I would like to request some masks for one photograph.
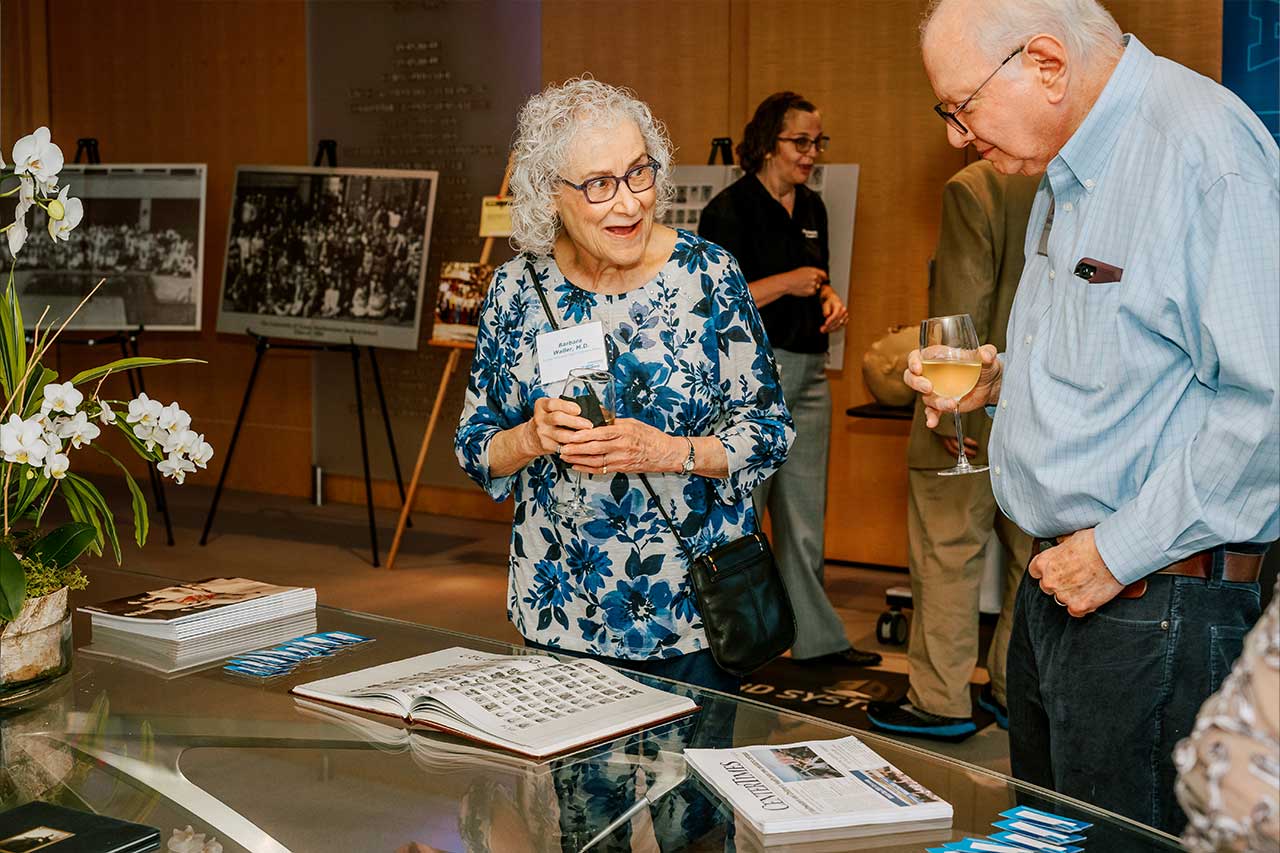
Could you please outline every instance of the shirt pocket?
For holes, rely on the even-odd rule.
[[[1113,351],[1117,344],[1118,311],[1121,303],[1121,283],[1090,284],[1071,274],[1057,284],[1051,311],[1053,315],[1045,369],[1053,378],[1085,391],[1097,391],[1105,388]]]

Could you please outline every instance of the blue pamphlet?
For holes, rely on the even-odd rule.
[[[1018,806],[1000,813],[1002,817],[1013,819],[1022,819],[1029,820],[1042,825],[1049,829],[1068,834],[1076,834],[1092,826],[1092,823],[1075,820],[1026,806]]]
[[[1080,853],[1083,847],[1054,843],[1043,839],[1039,839],[1023,834],[1011,832],[1002,832],[991,835],[992,839],[1015,844],[1033,851],[1043,851],[1043,853]]]
[[[1020,834],[1034,837],[1040,840],[1063,845],[1083,840],[1085,836],[1068,834],[1046,828],[1044,825],[1027,820],[1004,820],[993,824],[996,828]]]

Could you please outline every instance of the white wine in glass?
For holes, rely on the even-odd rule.
[[[935,395],[957,402],[971,392],[980,378],[982,365],[976,331],[968,314],[932,318],[922,321],[920,329],[920,351],[924,377],[931,382]],[[948,476],[977,473],[988,470],[988,466],[974,466],[969,463],[965,450],[961,416],[957,410],[954,416],[959,452],[956,467],[938,472],[939,476]]]
[[[609,371],[590,369],[576,369],[571,371],[562,388],[561,399],[577,403],[581,416],[589,420],[597,427],[613,423],[616,408],[613,376]],[[558,495],[553,501],[551,511],[568,522],[594,517],[595,513],[586,502],[581,471],[574,471],[572,481],[566,475],[561,488],[570,488],[570,495]]]

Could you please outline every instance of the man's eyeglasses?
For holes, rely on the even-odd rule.
[[[794,137],[776,137],[780,141],[784,141],[792,143],[799,154],[804,154],[810,151],[811,148],[815,148],[818,153],[824,152],[828,149],[830,142],[830,137],[825,135],[820,136],[816,139],[801,135]]]
[[[576,184],[563,178],[559,179],[565,184],[583,193],[588,202],[594,204],[605,203],[614,199],[621,183],[625,183],[633,194],[638,194],[654,188],[659,165],[651,159],[648,163],[634,167],[621,176],[599,176],[590,178],[582,184]]]
[[[949,126],[956,130],[962,135],[968,135],[970,130],[959,120],[958,115],[965,110],[973,99],[992,78],[1010,61],[1024,49],[1025,45],[1018,48],[1008,55],[986,79],[976,88],[972,94],[956,107],[954,111],[944,111],[942,102],[935,104],[933,109]]]

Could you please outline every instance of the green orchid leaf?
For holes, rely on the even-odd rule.
[[[43,402],[43,391],[46,386],[57,378],[57,372],[49,368],[41,366],[40,374],[34,381],[29,377],[25,394],[25,403],[23,407],[23,418],[30,418],[38,413]]]
[[[6,621],[13,621],[21,612],[26,596],[26,578],[25,573],[18,559],[9,548],[0,545],[0,617]]]
[[[118,360],[93,368],[82,371],[73,376],[70,381],[74,385],[79,385],[99,379],[109,373],[118,373],[129,370],[147,367],[171,365],[176,364],[202,364],[207,362],[200,359],[183,358],[167,359],[148,357],[131,357]]]
[[[92,525],[82,522],[69,522],[58,527],[34,543],[26,553],[46,565],[64,568],[75,562],[97,539],[97,532]]]
[[[7,398],[13,395],[15,386],[20,380],[26,368],[26,350],[25,331],[22,326],[20,310],[17,306],[16,290],[14,284],[13,263],[11,266],[8,281],[3,298],[0,298],[0,382]]]
[[[130,492],[132,509],[134,518],[135,540],[139,547],[144,547],[149,533],[149,518],[147,504],[145,496],[128,470],[121,461],[112,454],[93,445],[94,449],[111,460],[122,472]]]
[[[75,474],[69,473],[63,481],[64,491],[74,489],[77,495],[94,514],[97,520],[93,522],[99,534],[98,545],[102,544],[102,537],[111,544],[114,556],[118,565],[122,562],[122,555],[112,512],[101,493],[91,482]]]
[[[41,498],[53,480],[41,474],[28,480],[23,472],[15,477],[21,480],[22,486],[19,491],[18,499],[13,503],[10,511],[12,518],[18,518],[24,516],[37,500]]]
[[[61,495],[70,515],[75,521],[84,522],[92,525],[95,531],[95,539],[91,547],[92,552],[96,555],[101,556],[104,539],[102,527],[95,510],[85,502],[78,490],[73,484],[64,484]]]

